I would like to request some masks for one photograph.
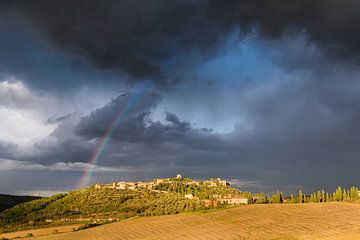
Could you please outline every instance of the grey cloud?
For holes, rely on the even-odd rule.
[[[65,114],[67,115],[60,116],[56,116],[49,118],[48,119],[46,123],[49,124],[53,124],[61,122],[69,118],[70,116],[71,118],[71,114]]]
[[[127,0],[119,1],[72,1],[50,2],[41,0],[30,3],[26,1],[4,1],[2,5],[18,10],[43,30],[48,39],[70,52],[83,56],[88,62],[97,67],[106,69],[111,68],[123,70],[136,78],[149,78],[159,82],[170,81],[165,77],[166,73],[160,66],[162,62],[182,52],[190,51],[195,48],[204,51],[212,47],[222,37],[219,33],[217,27],[208,22],[206,15],[206,1],[131,1]]]
[[[40,36],[36,34],[38,31],[34,29],[32,24],[23,17],[17,12],[4,8],[1,1],[0,6],[0,44],[1,48],[0,63],[0,73],[1,81],[6,80],[13,79],[21,81],[28,86],[34,91],[39,91],[41,94],[44,90],[53,94],[56,93],[62,96],[66,93],[72,93],[81,86],[89,84],[94,84],[99,83],[98,88],[104,88],[119,87],[119,78],[122,79],[122,75],[113,73],[108,71],[98,70],[86,64],[76,56],[67,53],[43,40]],[[24,105],[30,105],[25,103]]]
[[[313,1],[309,0],[284,0],[275,2],[270,0],[248,1],[231,0],[226,2],[218,0],[184,1],[111,1],[70,1],[52,2],[40,0],[30,2],[21,0],[17,1],[3,1],[2,6],[17,10],[22,13],[45,32],[45,38],[72,53],[83,56],[90,63],[100,68],[107,69],[118,69],[126,72],[136,78],[150,78],[161,83],[177,81],[176,76],[172,76],[163,67],[163,63],[184,53],[190,52],[196,49],[208,58],[227,36],[239,26],[243,35],[257,28],[261,37],[268,39],[278,39],[287,34],[294,35],[304,34],[309,42],[313,42],[329,56],[347,61],[357,62],[360,49],[358,45],[359,31],[360,6],[356,0],[348,0],[344,1],[332,0]]]
[[[68,163],[71,162],[87,162],[90,158],[93,150],[95,146],[95,142],[89,142],[85,141],[73,134],[74,126],[79,122],[79,115],[73,113],[72,115],[57,123],[58,125],[50,135],[44,138],[36,140],[32,145],[30,149],[20,149],[17,151],[11,151],[11,154],[7,158],[24,162],[48,165],[60,162]]]
[[[113,131],[111,135],[111,139],[120,142],[152,144],[159,144],[165,142],[183,142],[187,136],[191,136],[194,131],[199,132],[203,130],[194,129],[189,123],[181,121],[175,114],[166,112],[166,119],[169,124],[164,124],[157,121],[155,122],[150,119],[149,116],[151,112],[149,109],[141,109],[133,109],[128,113],[126,113],[125,120],[120,123]],[[88,140],[94,139],[102,137],[107,130],[113,120],[113,118],[118,112],[124,110],[120,107],[122,102],[113,101],[103,108],[98,109],[80,121],[74,132],[78,135]],[[151,105],[147,107],[152,107]]]
[[[114,99],[112,99],[110,103],[103,107],[95,110],[88,116],[83,117],[75,130],[75,133],[89,140],[102,136],[116,118],[118,122],[116,128],[112,136],[122,138],[129,139],[128,131],[136,133],[145,127],[144,124],[145,119],[153,107],[157,104],[161,97],[158,92],[152,91],[145,93],[143,97],[133,105],[134,98],[137,98],[136,93],[131,90],[123,94]],[[125,131],[125,133],[119,133],[119,131]]]
[[[358,63],[360,50],[358,43],[360,26],[358,23],[360,18],[360,4],[355,0],[347,0],[343,1],[333,0],[320,0],[316,1],[308,0],[288,0],[274,1],[270,0],[248,1],[246,0],[242,1],[232,0],[224,2],[223,1],[211,0],[210,15],[228,28],[238,24],[245,33],[251,31],[256,27],[263,38],[270,39],[277,39],[287,34],[293,35],[304,34],[309,42],[314,42],[326,55],[355,63]]]
[[[46,165],[26,162],[15,160],[4,159],[0,158],[0,172],[9,171],[15,171],[13,170],[19,171],[23,170],[38,171],[58,171],[73,172],[71,171],[79,172],[83,172],[87,170],[87,169],[91,167],[93,172],[131,172],[135,170],[130,167],[123,167],[119,166],[115,167],[91,166],[90,164],[81,162],[67,162],[69,163],[61,162],[57,162],[50,165]]]
[[[16,144],[7,142],[0,139],[0,158],[4,157],[5,158],[12,156],[13,153],[17,151],[18,151],[18,146]]]

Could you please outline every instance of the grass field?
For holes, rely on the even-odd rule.
[[[155,217],[142,217],[126,221],[109,224],[76,232],[29,238],[35,240],[50,240],[54,239],[59,240],[106,240],[129,239],[290,239],[360,239],[360,204],[346,203],[310,203],[308,204],[286,204],[252,205],[205,213],[185,214]]]
[[[74,230],[72,229],[77,229],[81,226],[83,226],[80,224],[73,224],[75,225],[70,225],[54,227],[43,228],[28,230],[26,230],[14,232],[0,234],[0,238],[14,238],[19,237],[23,238],[27,236],[26,235],[31,233],[34,236],[38,236],[54,234],[55,232],[58,233],[64,233],[71,232]]]

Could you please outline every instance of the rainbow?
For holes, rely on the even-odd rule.
[[[113,131],[122,124],[126,118],[127,115],[132,108],[140,101],[144,94],[149,88],[152,82],[150,81],[145,81],[138,85],[135,89],[132,97],[130,97],[124,109],[120,109],[115,115],[110,124],[106,130],[101,138],[100,138],[94,151],[80,180],[78,186],[79,188],[83,188],[87,186],[94,170],[99,160],[111,139],[111,135],[115,132]]]

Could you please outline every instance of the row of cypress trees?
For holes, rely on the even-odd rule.
[[[297,196],[291,195],[290,202],[298,203],[319,202],[329,202],[344,201],[357,200],[360,198],[359,195],[359,191],[357,187],[353,186],[349,189],[347,189],[339,187],[333,192],[332,193],[326,192],[323,190],[319,190],[309,195],[307,195],[303,194],[301,190],[299,190],[299,194]]]
[[[359,188],[353,186],[349,189],[338,187],[334,192],[330,193],[323,190],[319,190],[307,195],[303,193],[300,189],[298,195],[291,194],[289,198],[285,198],[283,192],[277,191],[277,193],[269,197],[264,194],[257,194],[253,199],[252,203],[300,203],[323,202],[329,202],[348,201],[352,201],[360,199],[359,192]]]

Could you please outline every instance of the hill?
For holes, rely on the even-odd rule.
[[[19,196],[3,194],[0,194],[0,212],[4,210],[12,207],[19,204],[37,199],[41,198],[40,197],[30,196]]]
[[[215,195],[247,195],[238,190],[222,184],[213,184],[199,183],[190,179],[179,179],[175,178],[163,180],[150,189],[140,187],[136,189],[123,189],[109,188],[106,184],[101,187],[90,187],[86,189],[73,191],[67,194],[61,194],[50,197],[27,202],[6,210],[0,214],[0,231],[5,232],[44,226],[53,226],[65,224],[76,223],[96,222],[101,223],[120,220],[135,216],[145,216],[166,215],[175,214],[183,212],[191,212],[211,208],[211,206],[206,206],[205,200],[211,201],[210,199]],[[217,203],[219,208],[226,204]]]
[[[35,240],[70,240],[74,239],[81,240],[95,239],[102,240],[141,239],[212,239],[265,239],[284,239],[293,240],[297,239],[302,240],[325,239],[329,240],[334,239],[360,239],[359,224],[360,208],[360,204],[341,202],[332,202],[328,203],[288,204],[266,204],[262,205],[258,204],[244,206],[211,212],[201,213],[189,213],[167,216],[142,217],[104,225],[97,227],[75,232],[51,235],[41,237],[29,238]],[[35,236],[37,232],[32,232]]]

